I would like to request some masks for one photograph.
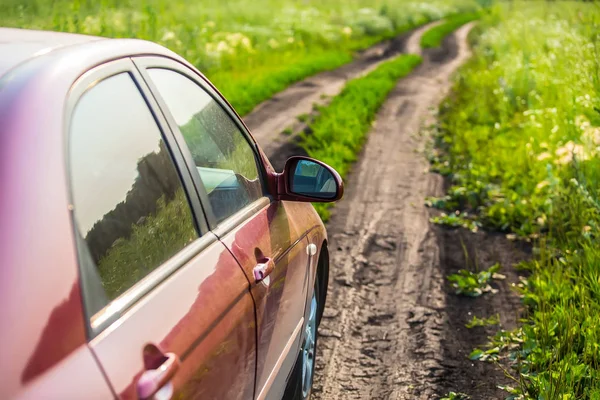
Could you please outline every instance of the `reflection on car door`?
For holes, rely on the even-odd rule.
[[[270,202],[241,225],[228,232],[215,231],[241,264],[245,273],[251,281],[251,291],[256,305],[258,333],[257,383],[256,390],[257,398],[281,398],[286,381],[296,359],[300,343],[307,292],[307,285],[309,269],[309,257],[307,251],[308,241],[293,217],[300,203]],[[256,282],[253,275],[253,269],[267,258],[271,259],[276,265],[273,271],[264,281]]]
[[[74,106],[69,133],[70,167],[74,222],[78,239],[78,252],[86,310],[89,317],[90,345],[116,394],[121,398],[133,399],[138,397],[138,379],[145,370],[157,368],[172,352],[182,362],[171,381],[177,399],[248,399],[254,396],[256,352],[255,311],[247,280],[235,259],[215,235],[199,228],[207,222],[196,223],[192,215],[202,215],[195,192],[189,193],[190,179],[186,168],[175,168],[174,160],[181,159],[171,136],[158,128],[167,126],[162,117],[150,111],[158,108],[153,99],[142,96],[143,81],[130,60],[121,60],[100,67],[84,76],[72,90]]]
[[[256,151],[242,124],[217,93],[196,74],[185,66],[164,58],[148,57],[135,60],[163,108],[171,111],[166,116],[175,132],[201,197],[205,199],[207,216],[214,232],[235,256],[249,281],[257,312],[258,349],[256,395],[260,398],[282,394],[286,380],[295,360],[300,342],[307,291],[309,260],[307,249],[308,243],[299,225],[293,218],[295,213],[300,215],[299,204],[270,201],[263,189],[261,164],[257,160]],[[269,260],[275,264],[274,270],[264,281],[257,283],[254,276],[254,267]],[[229,178],[224,171],[229,171]]]

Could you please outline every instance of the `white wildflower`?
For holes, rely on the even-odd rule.
[[[590,127],[591,125],[589,120],[583,115],[578,115],[575,119],[575,124],[582,130],[584,130]]]
[[[574,142],[570,141],[563,146],[558,148],[555,153],[559,158],[556,161],[557,164],[569,164],[575,157],[578,161],[587,160],[589,156],[582,145],[573,143]]]
[[[536,219],[537,224],[542,227],[546,225],[546,220],[547,220],[545,215],[542,215]]]
[[[543,152],[538,155],[537,158],[538,161],[543,161],[552,158],[551,154],[547,152]]]
[[[83,22],[83,32],[89,34],[96,34],[101,30],[101,26],[100,19],[97,17],[87,16]]]
[[[215,48],[216,52],[221,53],[233,53],[233,49],[231,48],[227,42],[223,41],[219,41]]]
[[[539,191],[546,187],[550,185],[549,181],[545,180],[544,180],[540,182],[536,185],[536,190]]]
[[[175,39],[176,37],[175,33],[171,31],[166,31],[163,35],[161,39],[162,42],[166,42]]]

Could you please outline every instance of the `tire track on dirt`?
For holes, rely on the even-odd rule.
[[[436,21],[401,35],[393,39],[375,45],[361,53],[355,61],[334,70],[322,72],[290,86],[270,99],[257,106],[251,113],[244,117],[244,121],[277,170],[281,168],[291,152],[296,154],[304,152],[301,148],[293,142],[295,136],[307,126],[297,120],[297,116],[312,114],[314,105],[325,105],[330,99],[341,91],[347,81],[363,75],[373,70],[381,63],[402,53],[420,54],[419,40],[423,33],[442,21]],[[281,134],[287,128],[292,128],[293,135]]]
[[[419,133],[423,122],[430,116],[429,109],[438,105],[451,86],[451,75],[469,55],[466,37],[473,24],[467,24],[446,40],[442,56],[438,51],[426,52],[426,61],[410,75],[399,82],[378,114],[360,160],[347,180],[347,195],[335,208],[328,226],[331,258],[330,285],[326,308],[320,329],[317,369],[313,398],[320,399],[429,399],[436,397],[438,383],[446,373],[442,350],[445,298],[443,289],[444,279],[439,267],[440,259],[436,236],[430,226],[428,210],[423,205],[425,196],[442,194],[442,179],[426,172],[428,164],[422,153],[428,138]],[[446,61],[440,62],[443,54]]]

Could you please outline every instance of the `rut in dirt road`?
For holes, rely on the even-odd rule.
[[[427,399],[438,398],[437,384],[445,369],[441,342],[445,300],[438,245],[428,220],[430,216],[423,204],[425,197],[443,193],[441,177],[426,173],[428,164],[422,152],[428,139],[418,133],[429,115],[429,108],[437,106],[449,89],[451,75],[470,54],[465,38],[473,25],[469,24],[456,31],[445,43],[444,49],[426,54],[424,65],[399,82],[380,111],[360,159],[347,181],[346,196],[335,208],[328,226],[331,258],[330,285],[325,312],[320,329],[317,370],[313,395],[314,399]]]
[[[304,151],[293,143],[294,138],[306,125],[297,119],[301,115],[308,115],[312,113],[314,105],[323,105],[340,92],[348,80],[356,78],[373,70],[381,63],[402,53],[420,54],[419,41],[422,33],[441,22],[437,21],[428,24],[390,40],[377,44],[361,53],[355,61],[334,70],[317,74],[293,85],[257,106],[251,113],[244,117],[244,121],[269,158],[276,169],[280,170],[288,156]],[[292,128],[292,135],[282,135],[283,130]]]

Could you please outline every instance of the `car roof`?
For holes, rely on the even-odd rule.
[[[46,54],[56,49],[77,44],[99,40],[107,40],[100,37],[58,32],[29,30],[12,28],[0,28],[0,55],[0,77],[13,68],[22,63],[35,57]]]

